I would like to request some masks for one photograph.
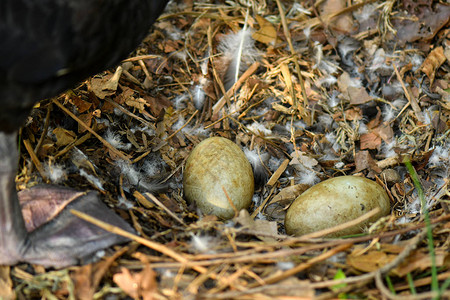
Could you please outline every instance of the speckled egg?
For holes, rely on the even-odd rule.
[[[213,137],[205,140],[198,144],[193,150],[187,160],[183,176],[183,185],[185,198],[190,202],[194,202],[201,211],[207,215],[215,215],[222,219],[229,219],[233,217],[235,213],[234,206],[237,211],[248,208],[250,206],[254,190],[254,183],[253,174],[251,166],[243,152],[236,144],[225,138],[217,137]],[[228,199],[224,191],[225,190],[229,198]],[[230,204],[230,199],[233,204]]]
[[[379,212],[367,220],[355,226],[346,228],[340,231],[331,234],[326,237],[337,237],[359,233],[371,223],[375,222],[381,217],[390,213],[390,201],[388,196],[382,187],[375,182],[365,178],[353,176],[343,176],[326,180],[310,188],[296,198],[287,211],[285,218],[286,234],[298,236],[333,227],[355,219],[378,207],[381,208]]]

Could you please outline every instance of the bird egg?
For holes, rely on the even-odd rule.
[[[254,183],[253,172],[251,166],[243,152],[236,144],[226,138],[218,137],[213,137],[205,140],[197,145],[189,156],[186,163],[183,176],[183,185],[185,198],[189,201],[195,203],[200,210],[206,215],[215,215],[221,219],[231,219],[237,210],[246,209],[250,206],[254,190]]]
[[[332,228],[338,225],[355,219],[378,207],[380,209],[378,213],[361,223],[327,235],[327,237],[337,237],[359,233],[363,231],[369,224],[375,222],[381,217],[390,213],[390,200],[384,189],[374,181],[365,178],[353,176],[342,176],[326,180],[313,186],[296,198],[287,211],[285,218],[286,234],[299,236],[325,229]]]

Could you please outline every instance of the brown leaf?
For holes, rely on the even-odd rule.
[[[380,111],[378,110],[376,117],[371,120],[367,123],[367,128],[369,129],[373,129],[377,127],[381,124],[381,116],[382,116]]]
[[[346,119],[350,121],[357,120],[362,120],[363,116],[362,115],[362,111],[360,107],[355,106],[345,111],[345,115]]]
[[[92,121],[93,116],[92,113],[87,113],[85,114],[79,115],[78,118],[82,121],[89,127],[91,127]],[[88,131],[86,129],[79,124],[78,125],[78,132],[80,133],[84,133],[82,132]]]
[[[91,277],[93,268],[92,264],[81,266],[82,267],[77,267],[72,275],[73,280],[76,294],[78,299],[92,299],[95,293],[95,289],[92,285],[92,281]]]
[[[357,87],[349,86],[347,90],[349,98],[351,104],[355,105],[362,104],[366,103],[372,100],[372,97],[369,95],[364,87]]]
[[[170,107],[172,107],[173,103],[171,101],[164,97],[160,97],[156,98],[145,95],[144,98],[149,106],[152,114],[154,116],[159,116],[162,111]]]
[[[278,235],[277,227],[277,223],[259,219],[255,220],[250,216],[247,210],[241,210],[236,220],[240,224],[251,231],[259,232],[263,232],[274,236]],[[256,234],[256,237],[263,241],[270,242],[276,241],[274,238]]]
[[[180,42],[178,41],[171,40],[167,39],[164,44],[164,52],[167,53],[177,52],[180,48]]]
[[[391,142],[394,135],[394,133],[392,127],[388,124],[390,123],[381,123],[381,124],[372,130],[372,132],[378,136],[384,141],[387,143],[389,143]]]
[[[312,168],[318,164],[318,161],[315,159],[306,155],[302,152],[298,151],[298,155],[293,158],[289,163],[289,165],[292,165],[301,164],[309,168]]]
[[[114,274],[113,279],[114,282],[129,296],[133,298],[137,298],[139,296],[138,289],[138,282],[136,282],[136,278],[132,275],[128,269],[124,267],[121,267],[121,272]]]
[[[79,113],[83,113],[88,110],[92,107],[92,103],[82,100],[81,98],[74,94],[72,94],[70,98],[70,99],[74,106],[76,106],[77,109]]]
[[[101,118],[101,113],[103,112],[99,109],[97,109],[92,112],[92,116],[95,116],[97,118]]]
[[[364,87],[357,87],[353,82],[355,79],[351,77],[347,72],[343,72],[338,79],[338,85],[344,97],[345,97],[349,100],[351,104],[356,105],[366,103],[373,99],[367,92]]]
[[[364,134],[363,133],[360,137],[360,148],[361,150],[368,149],[377,149],[381,144],[381,139],[379,136],[372,132]]]
[[[113,78],[113,74],[108,74],[104,76],[97,76],[92,78],[90,82],[90,85],[92,90],[97,97],[101,99],[105,99],[105,97],[110,96],[116,93],[117,87],[117,81],[115,86],[113,81],[111,84],[111,80],[114,80]]]
[[[392,18],[392,24],[396,32],[395,40],[398,41],[399,45],[403,45],[407,42],[422,41],[427,41],[432,39],[439,31],[442,28],[447,24],[450,19],[450,6],[443,3],[437,3],[434,5],[424,5],[418,1],[403,1],[408,4],[397,16],[396,18]],[[425,1],[430,4],[433,2]]]
[[[260,28],[257,32],[253,33],[252,37],[256,40],[262,43],[266,44],[270,44],[272,45],[276,43],[277,37],[277,32],[275,27],[268,21],[264,18],[258,15],[255,16],[255,17],[260,27]]]
[[[155,295],[157,291],[156,274],[150,266],[150,265],[146,263],[142,271],[138,273],[132,273],[127,269],[121,266],[121,272],[117,273],[113,276],[113,280],[119,287],[123,289],[126,294],[133,298],[137,298],[141,297],[145,300],[150,300],[155,299]]]
[[[365,169],[371,169],[378,173],[380,173],[382,170],[378,167],[376,163],[371,156],[369,152],[370,151],[364,150],[366,151],[360,151],[356,153],[355,158],[355,162],[356,168],[355,172],[359,172]]]
[[[404,262],[393,270],[394,273],[399,276],[402,277],[409,273],[413,272],[415,270],[419,270],[423,271],[431,266],[431,261],[430,254],[424,252],[416,251],[406,258]],[[442,251],[436,251],[435,256],[436,267],[442,267],[444,263],[444,259],[446,254]]]
[[[435,73],[440,66],[446,61],[446,57],[445,57],[443,48],[444,47],[440,46],[431,51],[431,52],[427,57],[423,63],[420,69],[423,73],[425,73],[430,80],[432,82],[433,82],[435,77]]]
[[[145,63],[149,71],[150,72],[156,74],[161,74],[166,71],[168,70],[169,74],[171,70],[169,63],[168,65],[169,60],[159,56],[154,58],[145,60]]]
[[[122,92],[115,97],[114,100],[116,103],[120,104],[124,104],[127,100],[131,99],[135,99],[134,98],[135,91],[132,89],[128,87],[124,86],[123,88],[122,86]]]
[[[349,74],[350,73],[348,73],[344,71],[338,78],[338,82],[339,89],[343,94],[347,95],[347,91],[348,87],[351,85],[352,80]]]
[[[321,14],[323,18],[329,15],[333,15],[345,10],[346,6],[346,0],[329,0],[322,4],[321,10],[322,12]],[[335,26],[332,26],[340,32],[350,32],[352,29],[353,21],[350,13],[345,13],[339,15],[331,20],[331,23]]]
[[[76,138],[76,134],[72,131],[67,130],[60,127],[57,127],[52,131],[55,135],[57,140],[56,142],[57,146],[65,146],[73,142]]]
[[[375,251],[370,251],[362,255],[355,256],[352,252],[347,258],[347,263],[354,268],[360,271],[367,272],[371,272],[376,270],[393,260],[397,255],[386,254],[385,252],[381,251],[373,250]]]
[[[112,103],[108,102],[104,102],[102,108],[101,108],[103,113],[109,113],[113,112],[113,111],[115,107]],[[120,97],[115,97],[114,100],[115,100]]]
[[[361,151],[357,152],[354,159],[355,161],[355,165],[356,167],[355,172],[359,172],[365,169],[369,168],[369,159],[371,159],[369,152],[366,149],[365,151]]]
[[[273,198],[270,202],[269,205],[277,202],[286,203],[290,202],[294,200],[311,186],[303,184],[297,184],[295,185],[284,188],[276,195]]]
[[[134,98],[130,98],[125,101],[125,102],[128,106],[136,108],[142,113],[145,109],[145,107],[146,101],[142,98],[137,98],[139,99]]]

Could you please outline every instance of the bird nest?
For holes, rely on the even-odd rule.
[[[417,299],[449,297],[449,214],[450,46],[448,37],[449,7],[436,1],[354,1],[350,7],[346,1],[293,2],[280,0],[195,2],[171,3],[138,49],[115,69],[96,75],[56,98],[43,101],[36,106],[21,133],[21,157],[17,182],[19,190],[43,182],[100,191],[103,200],[134,227],[136,234],[129,235],[131,242],[107,250],[99,262],[57,270],[24,264],[2,269],[1,282],[4,297],[63,299],[95,299],[108,297],[154,299],[260,299],[360,298]],[[294,199],[311,186],[326,179],[342,175],[357,175],[373,179],[387,191],[391,202],[391,214],[355,235],[342,238],[326,238],[333,229],[298,237],[285,235],[284,213]],[[224,136],[239,145],[253,161],[257,184],[251,207],[227,221],[204,215],[184,199],[182,181],[184,163],[193,147],[209,136]],[[127,234],[115,228],[105,227],[119,234]]]

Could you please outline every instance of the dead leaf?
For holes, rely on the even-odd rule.
[[[382,118],[381,112],[382,111],[378,110],[376,117],[370,120],[367,124],[367,128],[371,130],[377,127],[381,124],[381,116]]]
[[[298,156],[295,156],[289,163],[289,165],[293,165],[300,164],[300,163],[306,167],[311,168],[312,168],[318,164],[318,161],[315,159],[310,157],[299,151],[298,152]]]
[[[366,103],[372,100],[373,98],[369,95],[364,87],[357,87],[349,86],[347,90],[349,98],[351,104],[355,105],[362,104]]]
[[[399,266],[395,268],[392,272],[398,276],[402,277],[409,273],[411,273],[415,270],[423,271],[431,266],[431,261],[430,254],[424,252],[416,251],[406,258],[404,262]],[[438,268],[444,266],[444,259],[446,254],[442,251],[438,252],[438,250],[435,254],[435,261]]]
[[[90,85],[92,90],[97,97],[101,99],[105,99],[105,97],[113,95],[116,93],[117,85],[114,90],[113,88],[112,90],[107,87],[111,86],[110,81],[113,77],[112,73],[106,75],[93,77],[90,82]]]
[[[356,167],[355,172],[357,173],[368,168],[369,168],[369,158],[371,159],[369,152],[366,150],[364,151],[360,151],[356,153],[355,158],[355,165]]]
[[[73,142],[76,138],[76,134],[72,131],[70,131],[60,127],[57,127],[52,131],[53,133],[56,137],[56,142],[57,146],[65,146]]]
[[[77,267],[71,276],[73,280],[76,294],[78,299],[94,299],[95,289],[92,285],[92,277],[93,265],[89,263],[88,265]]]
[[[139,282],[136,282],[136,278],[132,275],[128,269],[124,267],[121,267],[121,272],[116,273],[113,277],[113,281],[128,295],[133,298],[137,298],[139,296],[138,287]]]
[[[362,120],[363,118],[362,111],[360,107],[356,106],[345,111],[345,118],[350,121],[357,120]]]
[[[143,270],[142,270],[140,274],[141,278],[141,290],[140,288],[141,295],[144,300],[150,300],[155,299],[154,295],[157,293],[157,289],[156,274],[151,267],[150,264],[146,264]],[[159,299],[159,296],[155,298]]]
[[[159,116],[163,110],[166,110],[174,105],[172,102],[166,98],[161,96],[162,97],[155,98],[148,95],[144,95],[144,98],[147,104],[148,105],[153,116]]]
[[[101,113],[103,112],[99,109],[97,109],[92,112],[92,116],[95,116],[97,118],[101,118]]]
[[[356,173],[361,171],[365,169],[371,169],[378,173],[380,173],[382,170],[378,167],[376,163],[371,156],[369,152],[370,151],[364,150],[366,151],[360,151],[356,153],[355,157]]]
[[[344,97],[348,99],[352,105],[356,105],[366,103],[372,100],[372,98],[367,92],[364,87],[360,87],[359,85],[355,83],[356,78],[351,78],[348,72],[343,72],[338,79],[338,85]]]
[[[373,250],[375,251],[370,251],[362,255],[357,255],[359,256],[354,255],[355,252],[351,254],[347,257],[347,263],[354,268],[360,271],[367,272],[371,272],[376,270],[385,265],[394,259],[397,255],[387,254],[382,251]]]
[[[311,186],[303,184],[302,184],[298,184],[284,188],[276,195],[273,198],[270,202],[269,205],[273,203],[279,202],[284,203],[288,203],[294,200]]]
[[[143,98],[137,98],[139,99],[134,98],[130,98],[125,101],[125,102],[128,106],[133,107],[137,109],[142,113],[145,110],[145,106],[146,102]]]
[[[443,48],[444,47],[440,46],[431,51],[431,52],[424,61],[420,69],[423,73],[425,73],[430,80],[431,83],[433,83],[435,77],[435,73],[440,66],[446,61],[446,57],[445,57]]]
[[[83,123],[89,127],[91,127],[92,121],[93,116],[92,113],[87,113],[85,114],[79,115],[78,117]],[[87,130],[79,124],[78,125],[78,132],[81,133],[86,132]]]
[[[122,86],[122,92],[114,98],[114,101],[119,104],[124,104],[127,100],[131,99],[135,99],[134,98],[135,91],[132,89],[128,87],[124,86],[123,88]]]
[[[146,263],[142,271],[138,273],[131,273],[127,268],[121,267],[121,272],[117,273],[113,276],[113,280],[119,287],[123,289],[125,293],[131,297],[136,299],[140,297],[145,300],[150,300],[154,299],[157,292],[156,274],[150,266],[150,265]]]
[[[437,3],[433,6],[429,5],[429,1],[422,2],[420,1],[405,1],[401,3],[404,7],[396,17],[397,18],[392,18],[392,24],[396,32],[395,40],[402,46],[407,42],[412,42],[421,40],[424,41],[431,40],[439,31],[442,28],[447,24],[450,19],[450,6],[444,3]],[[395,37],[387,37],[391,39]]]
[[[387,253],[398,254],[402,252],[405,248],[405,246],[397,244],[392,244],[385,243],[381,244],[381,249]]]
[[[346,0],[329,0],[322,4],[321,9],[321,13],[322,17],[326,19],[327,16],[336,14],[340,12],[346,8]],[[343,13],[333,19],[328,23],[333,24],[334,29],[338,30],[340,32],[345,32],[347,33],[351,31],[353,26],[353,22],[351,14],[347,13]]]
[[[178,51],[179,48],[180,50],[180,41],[168,40],[164,42],[164,52],[166,53],[170,53]]]
[[[166,71],[168,71],[169,74],[171,71],[170,65],[168,64],[169,60],[165,58],[157,56],[157,57],[150,59],[148,59],[144,61],[146,66],[147,66],[149,72],[159,75]]]
[[[391,142],[394,135],[394,133],[392,127],[387,123],[384,122],[372,130],[372,132],[381,138],[384,142],[389,143]]]
[[[102,112],[105,113],[109,113],[113,112],[113,111],[115,107],[112,103],[108,102],[104,102],[102,108]],[[114,99],[117,103],[116,99],[121,98],[119,97],[115,97]]]
[[[270,235],[276,236],[278,235],[277,226],[277,222],[272,222],[265,220],[260,219],[254,220],[249,214],[247,210],[241,210],[236,220],[240,224],[251,231],[258,232],[262,232],[266,233]],[[275,241],[275,238],[265,236],[256,234],[255,236],[261,240],[267,242],[271,242]]]
[[[260,28],[257,32],[253,33],[252,37],[256,40],[262,43],[267,44],[273,45],[276,44],[277,38],[277,32],[275,27],[268,21],[264,18],[258,15],[255,16],[255,17],[260,27]]]
[[[379,136],[372,132],[364,134],[363,133],[360,137],[360,148],[361,150],[368,149],[376,149],[380,147],[381,145],[381,139]]]
[[[72,94],[70,98],[70,102],[76,107],[79,113],[83,113],[88,110],[92,107],[92,103],[82,100],[82,99],[74,94]]]

